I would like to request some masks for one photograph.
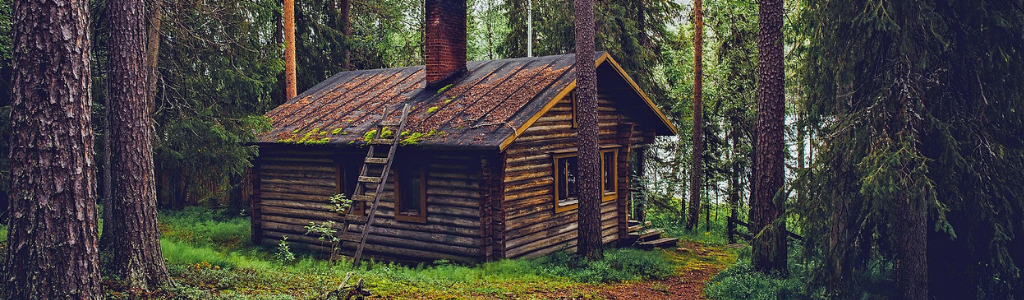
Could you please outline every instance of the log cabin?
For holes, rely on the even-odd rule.
[[[411,105],[402,139],[364,247],[368,256],[395,261],[434,261],[478,262],[507,258],[532,258],[563,249],[573,250],[577,233],[577,148],[574,54],[466,62],[465,23],[465,0],[427,0],[425,66],[340,72],[267,113],[273,128],[258,138],[259,155],[251,171],[251,211],[252,239],[258,244],[274,245],[287,235],[290,244],[311,249],[329,251],[331,246],[306,233],[306,225],[334,220],[340,226],[342,217],[328,209],[329,198],[337,194],[351,195],[367,151],[365,135],[381,120],[397,121],[402,105]],[[630,167],[630,159],[658,136],[676,134],[673,125],[608,53],[597,52],[595,62],[598,78],[602,189],[601,220],[604,244],[627,238]],[[352,213],[366,213],[365,203],[353,203]],[[354,243],[341,243],[342,252],[353,253]]]

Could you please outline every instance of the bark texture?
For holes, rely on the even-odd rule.
[[[693,116],[693,128],[692,135],[693,143],[692,152],[693,150],[690,176],[689,199],[689,207],[686,228],[688,230],[693,230],[697,225],[699,218],[703,172],[702,164],[703,160],[703,115],[702,92],[702,57],[703,35],[703,25],[702,0],[695,0],[695,18],[696,24],[694,42],[695,42],[694,81]]]
[[[108,139],[111,150],[110,174],[112,178],[110,206],[105,208],[111,213],[106,214],[103,238],[104,267],[110,274],[122,281],[131,289],[152,290],[166,282],[168,277],[164,264],[159,241],[157,224],[155,179],[153,167],[152,132],[147,75],[151,70],[147,67],[146,19],[145,0],[111,0],[108,4],[110,41],[108,74],[110,135]]]
[[[351,65],[351,47],[352,43],[350,39],[351,37],[350,13],[351,9],[351,5],[350,0],[340,0],[338,1],[340,8],[340,15],[342,23],[342,32],[345,38],[344,41],[342,66],[345,71],[348,71],[352,70]]]
[[[88,0],[55,1],[25,0],[13,2],[13,101],[11,117],[11,190],[8,246],[0,295],[1,299],[101,299],[98,261],[96,201],[90,103],[91,75]]]
[[[777,202],[775,196],[783,185],[784,167],[783,141],[784,127],[784,77],[782,28],[783,16],[783,0],[763,0],[759,2],[758,71],[757,104],[757,141],[755,145],[756,167],[754,186],[756,199],[752,206],[752,232],[756,235],[752,242],[753,250],[752,262],[755,268],[762,271],[786,273],[787,247],[785,233],[785,220],[780,218],[784,215],[784,199],[780,197]]]
[[[595,61],[594,41],[595,27],[593,9],[593,0],[575,0],[575,35],[576,45],[577,105],[579,148],[578,152],[580,183],[579,203],[578,210],[579,220],[577,245],[579,253],[591,260],[603,258],[600,219],[601,192],[600,187],[600,158],[598,140],[597,84]]]
[[[283,7],[284,14],[283,14],[285,49],[285,53],[284,57],[285,61],[285,101],[295,98],[297,94],[296,52],[295,39],[295,25],[294,0],[284,0]]]

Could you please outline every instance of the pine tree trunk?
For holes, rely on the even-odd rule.
[[[101,299],[98,259],[97,220],[91,112],[91,90],[89,19],[88,0],[57,1],[21,0],[13,2],[13,100],[11,118],[10,160],[11,164],[11,197],[8,233],[8,246],[0,295],[1,299]]]
[[[283,9],[283,16],[285,47],[284,57],[285,63],[285,71],[284,75],[285,85],[285,101],[295,98],[297,94],[296,80],[297,82],[296,59],[294,5],[294,0],[284,0]]]
[[[352,41],[350,40],[351,34],[350,14],[351,6],[350,0],[339,0],[340,12],[341,10],[342,31],[344,38],[343,56],[342,67],[344,71],[351,71],[351,49]]]
[[[146,100],[148,104],[152,105],[156,104],[155,99],[158,90],[157,83],[160,75],[158,69],[159,52],[163,0],[151,0],[149,3],[147,38],[146,60],[147,76],[147,93]]]
[[[785,233],[785,220],[780,218],[784,215],[784,199],[774,199],[783,184],[784,168],[783,140],[784,128],[784,86],[783,43],[781,30],[783,18],[783,0],[760,0],[759,5],[759,29],[758,44],[759,54],[758,81],[757,142],[755,148],[757,171],[755,175],[755,188],[756,200],[752,207],[752,232],[755,236],[752,243],[752,263],[756,269],[767,272],[779,272],[783,274],[787,273],[787,247]]]
[[[703,168],[702,164],[703,160],[703,115],[702,92],[702,57],[703,35],[703,25],[702,0],[695,0],[695,11],[696,29],[694,41],[695,42],[694,79],[693,120],[693,150],[690,176],[689,199],[689,208],[686,229],[691,232],[697,225],[699,217],[703,172]]]
[[[595,27],[593,11],[593,0],[575,0],[575,20],[577,95],[579,150],[578,166],[580,175],[578,217],[578,252],[591,260],[603,258],[600,222],[600,161],[598,139],[597,85],[595,62],[594,39]]]
[[[157,224],[155,179],[153,167],[152,132],[148,89],[146,56],[147,50],[145,23],[146,17],[145,0],[111,0],[108,5],[110,41],[108,77],[110,121],[111,169],[112,182],[110,207],[105,208],[110,211],[105,222],[103,238],[105,257],[103,268],[122,281],[130,288],[145,291],[154,290],[167,281],[168,275],[164,263],[159,241]]]
[[[729,188],[728,203],[730,211],[730,219],[738,220],[739,191],[740,187],[739,186],[740,176],[742,176],[740,168],[736,161],[739,155],[738,150],[739,138],[735,122],[732,123],[730,135],[732,140],[730,158],[731,172],[729,182]],[[729,232],[728,239],[729,243],[736,243],[734,232],[735,233],[738,225],[734,222],[727,222],[727,232]]]

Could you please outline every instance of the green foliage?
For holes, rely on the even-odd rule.
[[[329,199],[330,204],[330,211],[331,211],[340,215],[344,215],[352,205],[352,200],[347,198],[344,194],[336,194]]]
[[[257,153],[257,149],[249,143],[256,142],[256,135],[269,129],[270,121],[261,115],[273,106],[271,95],[277,84],[277,74],[284,69],[280,56],[281,46],[273,43],[274,13],[280,10],[280,3],[268,0],[245,1],[239,0],[198,1],[194,0],[164,0],[161,44],[159,54],[159,87],[153,116],[155,123],[154,155],[156,171],[167,183],[158,185],[160,200],[176,203],[205,201],[209,198],[226,198],[228,189],[239,180],[237,176],[250,166],[249,162]]]
[[[906,230],[896,226],[906,209],[925,209],[928,216],[927,251],[930,294],[950,298],[1014,299],[1024,297],[1020,266],[1024,265],[1024,238],[1019,238],[1024,229],[1024,167],[1024,147],[1020,133],[1024,131],[1023,75],[1017,71],[1024,67],[1024,37],[1019,30],[1024,24],[1020,1],[976,1],[969,3],[924,1],[836,2],[805,0],[797,31],[802,39],[797,50],[806,100],[808,126],[822,139],[815,165],[796,182],[811,195],[795,206],[807,231],[807,255],[820,260],[811,284],[827,287],[834,294],[859,294],[865,285],[861,280],[873,260],[890,264],[901,241],[895,234]]]
[[[748,263],[741,263],[730,267],[713,277],[705,286],[705,292],[709,299],[716,300],[730,300],[753,299],[762,300],[785,299],[811,299],[803,294],[803,283],[795,279],[784,279],[771,275],[767,275],[757,271]]]
[[[281,241],[277,246],[275,254],[280,261],[284,263],[289,263],[295,260],[295,256],[292,252],[289,245],[286,243],[288,236],[283,236]]]
[[[378,130],[374,129],[363,134],[363,140],[364,142],[369,143],[375,138],[377,134],[377,131]]]
[[[431,113],[431,114],[435,112],[439,109],[437,106],[433,106],[429,108],[428,107],[427,113]]]
[[[669,35],[669,24],[673,22],[683,13],[681,5],[674,1],[658,1],[631,0],[627,1],[595,1],[595,22],[597,26],[595,36],[596,49],[609,52],[648,95],[660,104],[668,103],[666,95],[667,85],[652,71],[668,66],[663,50],[672,46],[675,41]],[[534,56],[541,56],[571,53],[575,51],[574,8],[563,1],[551,0],[534,0],[533,7]],[[526,57],[527,13],[527,0],[505,0],[502,7],[507,17],[509,30],[497,46],[497,52],[504,57]]]
[[[664,279],[674,274],[674,267],[662,251],[644,251],[632,249],[615,249],[606,252],[604,259],[597,261],[590,261],[575,254],[562,251],[557,252],[549,256],[538,259],[536,263],[541,273],[559,277],[565,277],[575,281],[583,282],[598,283],[627,281],[649,279]]]

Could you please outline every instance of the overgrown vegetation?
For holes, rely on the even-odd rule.
[[[160,214],[162,246],[169,270],[177,284],[148,297],[198,299],[299,299],[315,297],[336,288],[347,273],[354,272],[354,277],[363,278],[375,295],[384,298],[400,298],[423,297],[429,298],[502,297],[571,288],[599,290],[598,283],[663,279],[678,273],[696,257],[680,256],[668,251],[655,250],[615,249],[608,251],[604,260],[589,262],[565,252],[530,260],[504,260],[469,266],[442,261],[413,266],[371,261],[353,272],[347,260],[329,261],[321,254],[303,252],[296,249],[281,250],[282,246],[262,247],[251,244],[248,218],[238,215],[227,215],[224,210],[191,207],[182,210]],[[108,287],[107,296],[111,299],[126,299],[133,296]],[[0,225],[0,235],[7,229]],[[284,241],[285,248],[291,247]]]

